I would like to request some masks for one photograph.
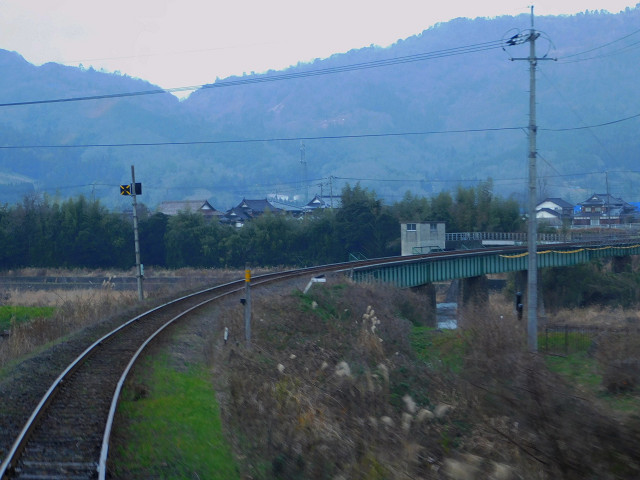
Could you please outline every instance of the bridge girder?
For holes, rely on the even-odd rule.
[[[527,270],[528,265],[526,252],[504,254],[479,252],[473,253],[465,252],[458,254],[425,256],[421,258],[355,268],[351,271],[353,280],[358,282],[389,283],[401,288],[415,287],[429,283],[480,276],[490,274]],[[538,250],[538,268],[569,266],[588,262],[594,258],[617,257],[640,254],[640,244],[628,245],[586,246],[582,247],[562,248],[545,247]]]

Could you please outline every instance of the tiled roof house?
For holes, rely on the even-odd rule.
[[[163,202],[158,206],[157,211],[166,215],[172,216],[181,213],[194,213],[199,212],[206,218],[210,219],[213,218],[218,218],[224,215],[223,213],[217,210],[206,200],[189,200],[185,201],[171,201]]]

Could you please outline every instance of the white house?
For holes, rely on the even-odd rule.
[[[180,213],[200,213],[207,219],[222,217],[223,213],[217,210],[206,200],[187,200],[185,201],[167,201],[163,202],[157,207],[157,211],[166,215],[172,216],[177,215]]]
[[[566,222],[570,222],[572,217],[574,206],[571,204],[560,198],[547,198],[536,206],[536,217],[537,219],[546,223],[551,226],[561,226]]]

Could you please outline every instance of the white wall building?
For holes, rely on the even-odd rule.
[[[445,249],[445,235],[446,231],[444,222],[426,222],[420,223],[408,222],[406,223],[401,223],[401,255],[404,256],[429,253],[435,251],[440,251]]]

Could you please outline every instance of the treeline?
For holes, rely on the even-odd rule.
[[[369,258],[400,255],[400,221],[445,221],[448,231],[521,231],[523,226],[518,204],[515,200],[507,200],[493,196],[491,180],[472,188],[459,187],[454,194],[443,192],[430,200],[407,193],[401,201],[390,206],[384,205],[375,193],[359,186],[346,186],[342,192],[342,208],[318,211],[299,219],[283,215],[267,213],[239,228],[208,221],[201,214],[185,212],[171,217],[158,213],[152,213],[142,205],[138,214],[141,256],[143,264],[170,268],[193,267],[242,267],[248,263],[255,266],[303,266],[347,261],[350,254],[359,254]],[[84,268],[130,268],[134,262],[132,215],[111,212],[98,201],[81,197],[60,202],[45,196],[27,196],[19,205],[0,207],[0,268],[39,267]]]

